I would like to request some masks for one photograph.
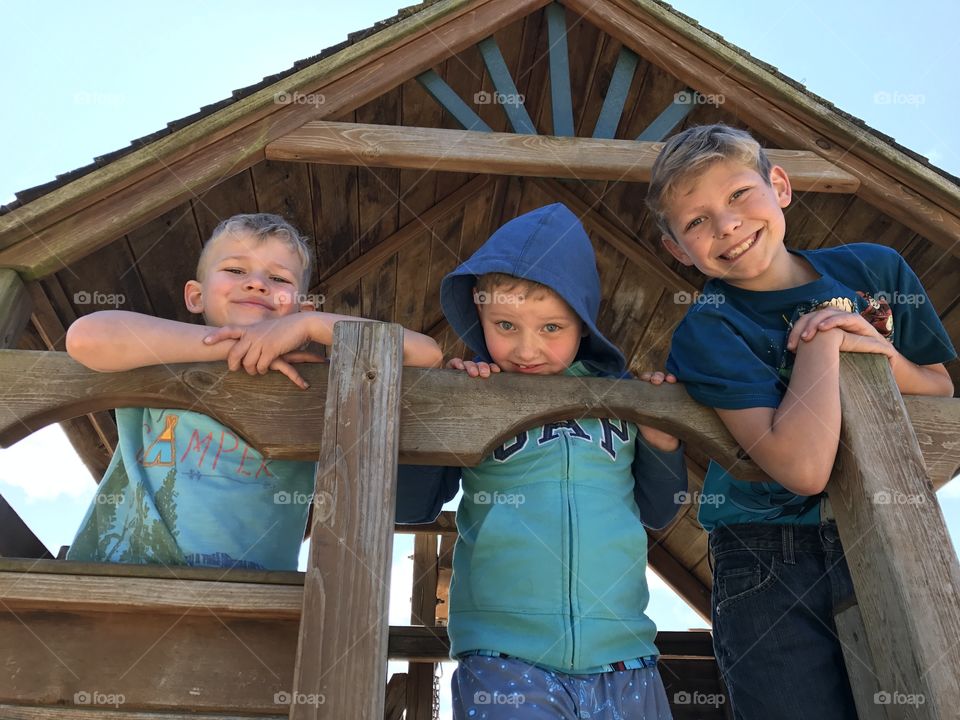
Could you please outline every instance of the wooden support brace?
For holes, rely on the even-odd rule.
[[[695,106],[693,100],[697,94],[694,90],[687,88],[676,95],[674,102],[667,106],[635,140],[642,142],[659,142],[663,140],[682,122]]]
[[[53,556],[45,546],[22,519],[12,506],[0,494],[0,557],[33,558],[52,558]]]
[[[837,469],[828,489],[854,584],[879,683],[879,703],[889,697],[890,717],[944,719],[955,717],[960,700],[960,567],[932,486],[927,478],[921,451],[889,366],[882,356],[843,353],[840,360],[840,394],[843,418]]]
[[[433,70],[429,70],[417,76],[417,80],[421,85],[464,129],[485,132],[493,131],[468,104]]]
[[[417,534],[414,543],[413,584],[411,608],[411,624],[432,627],[436,625],[436,610],[438,575],[438,544],[436,535],[423,535]],[[432,720],[434,700],[434,678],[436,670],[434,663],[418,663],[410,662],[408,673],[407,698],[407,713],[406,720]]]
[[[866,630],[857,602],[853,598],[835,613],[834,621],[842,648],[845,663],[857,711],[858,720],[887,720],[886,706],[876,701],[882,699],[871,653],[867,640]]]
[[[547,19],[550,80],[553,127],[553,135],[571,137],[575,136],[570,79],[567,37],[568,32],[564,7],[555,2],[547,6],[545,10]]]
[[[383,717],[386,680],[390,562],[392,550],[399,430],[402,353],[402,329],[399,325],[339,321],[335,326],[324,426],[314,499],[310,557],[304,585],[303,610],[289,719],[308,720],[317,718],[378,720]]]
[[[494,84],[498,96],[488,99],[497,103],[503,109],[515,133],[537,134],[534,124],[526,110],[524,100],[517,88],[495,39],[491,36],[480,42],[478,46],[489,74]]]
[[[628,92],[632,83],[639,57],[636,53],[625,47],[621,47],[615,67],[609,83],[593,134],[593,138],[614,138],[620,121]]]
[[[30,318],[31,310],[31,303],[23,282],[19,275],[13,270],[0,268],[0,349],[16,348],[18,339]]]

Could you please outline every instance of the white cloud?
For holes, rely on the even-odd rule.
[[[65,495],[74,498],[89,496],[95,481],[74,450],[59,424],[53,424],[34,433],[8,449],[0,449],[0,492],[4,485],[21,488],[30,500],[50,501]]]

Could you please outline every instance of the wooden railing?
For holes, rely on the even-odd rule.
[[[155,672],[127,690],[138,708],[277,714],[277,698],[324,698],[324,702],[291,702],[289,718],[381,718],[384,711],[385,663],[395,639],[386,621],[397,461],[472,466],[517,430],[568,417],[615,417],[657,426],[684,439],[691,450],[717,459],[745,478],[763,475],[741,452],[712,411],[694,404],[680,388],[611,380],[501,375],[480,383],[455,372],[401,369],[401,328],[369,323],[337,323],[331,367],[303,367],[312,389],[303,392],[278,375],[253,379],[212,364],[149,368],[121,374],[90,373],[62,354],[0,351],[0,443],[7,445],[50,422],[109,407],[158,406],[200,410],[232,428],[269,457],[308,460],[319,458],[309,566],[301,588],[282,573],[257,574],[257,583],[231,584],[236,574],[189,583],[160,580],[35,572],[58,563],[49,560],[28,572],[7,565],[0,575],[4,633],[0,703],[47,705],[50,713],[19,717],[54,717],[53,706],[73,702],[73,693],[103,691],[75,674],[95,646],[102,677],[126,677],[139,662],[118,627],[157,640],[159,650],[148,660]],[[960,463],[960,401],[911,398],[902,401],[882,357],[851,355],[842,358],[841,385],[844,419],[838,468],[829,488],[856,589],[880,690],[923,696],[924,702],[911,717],[946,718],[960,705],[960,571],[932,488],[947,481]],[[219,642],[226,634],[242,640],[250,653],[226,652]],[[202,682],[182,659],[204,652]]]

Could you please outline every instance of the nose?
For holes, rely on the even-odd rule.
[[[739,214],[728,210],[723,210],[716,216],[715,221],[718,235],[723,236],[728,235],[737,230],[740,226],[742,222],[741,218]]]
[[[527,333],[523,333],[514,348],[514,354],[517,360],[522,364],[526,364],[530,361],[536,359],[539,353],[539,349],[538,344],[535,339]]]
[[[249,290],[258,291],[262,293],[266,293],[270,291],[265,277],[260,272],[252,272],[247,275],[244,284],[244,289]]]

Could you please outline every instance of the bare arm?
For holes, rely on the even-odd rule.
[[[799,495],[813,495],[823,491],[829,479],[838,447],[841,417],[839,395],[839,353],[843,340],[843,331],[834,329],[818,333],[799,347],[787,392],[778,408],[761,407],[735,410],[716,410],[719,416],[739,444],[766,473],[784,487]]]
[[[102,311],[81,317],[69,327],[66,338],[67,351],[73,359],[93,370],[104,372],[122,371],[147,366],[171,363],[225,360],[233,343],[208,346],[201,341],[211,332],[209,327],[163,319],[128,311]]]
[[[288,361],[302,361],[306,356],[296,351],[308,341],[331,346],[335,322],[343,321],[356,321],[375,322],[363,318],[311,311],[295,314],[246,326],[227,326],[219,328],[206,328],[204,342],[214,346],[231,340],[226,357],[230,370],[238,370],[241,366],[250,374],[264,374],[270,369],[282,369],[274,364],[278,362],[284,365],[283,371],[296,382]],[[438,368],[442,360],[442,352],[433,338],[404,328],[403,347],[403,365]]]

